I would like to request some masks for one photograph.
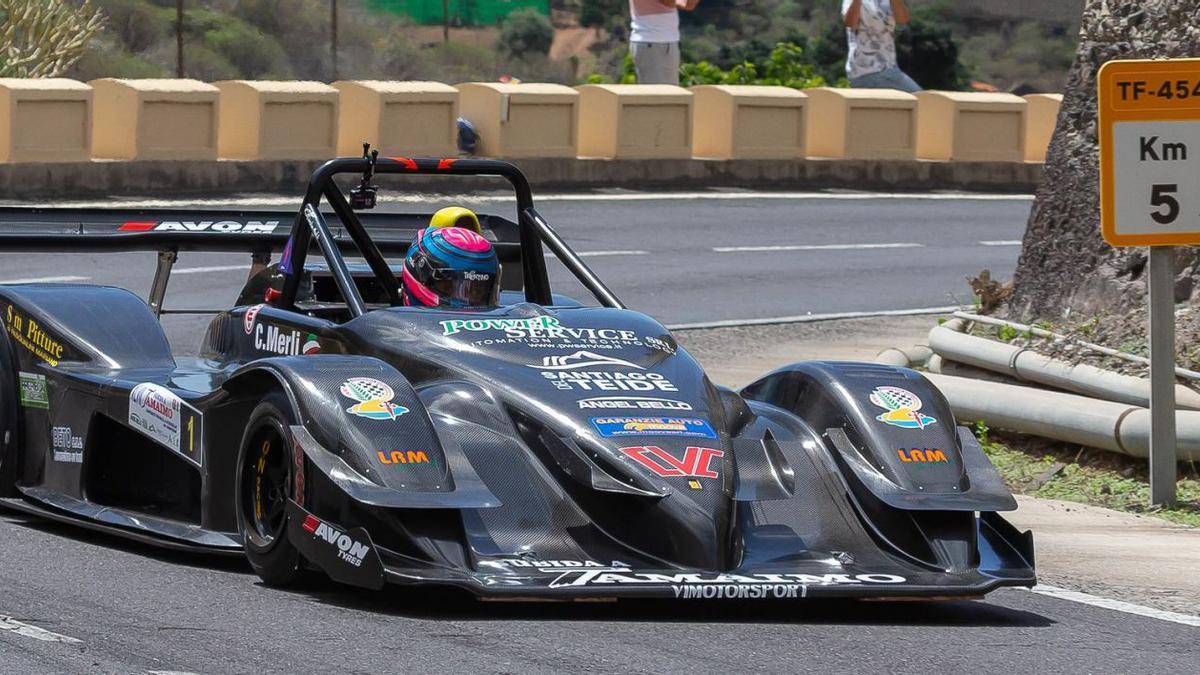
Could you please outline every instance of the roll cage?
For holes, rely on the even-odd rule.
[[[523,284],[526,302],[542,305],[552,304],[550,285],[545,262],[543,244],[574,274],[585,288],[605,307],[624,308],[623,304],[567,245],[536,210],[527,178],[513,165],[504,161],[473,159],[415,159],[399,157],[380,157],[376,160],[365,158],[335,158],[320,166],[313,174],[294,222],[287,248],[280,266],[285,275],[282,293],[274,304],[278,308],[295,310],[306,258],[314,242],[320,250],[353,318],[366,314],[367,309],[320,207],[322,197],[327,202],[375,276],[386,291],[391,305],[402,305],[399,283],[383,255],[334,179],[338,174],[396,174],[477,175],[502,177],[511,184],[516,194]]]

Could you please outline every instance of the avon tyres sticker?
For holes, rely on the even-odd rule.
[[[600,435],[605,438],[627,436],[674,436],[697,437],[715,439],[717,435],[708,421],[697,418],[647,417],[590,417],[591,423]]]

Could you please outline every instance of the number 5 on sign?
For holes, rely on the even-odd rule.
[[[1098,73],[1101,210],[1102,235],[1112,246],[1200,245],[1200,59],[1164,61],[1116,61],[1105,64]]]

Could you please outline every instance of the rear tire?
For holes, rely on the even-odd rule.
[[[19,400],[21,396],[17,374],[18,365],[7,335],[0,328],[0,498],[17,497],[16,485],[19,475],[20,430],[21,410]]]
[[[289,427],[295,420],[289,401],[282,391],[273,391],[267,395],[251,414],[244,433],[239,456],[237,483],[237,519],[247,559],[257,575],[269,586],[286,586],[295,584],[303,575],[302,556],[288,538],[288,500],[297,499],[296,484],[303,485],[304,462],[298,468],[293,460],[293,442]]]

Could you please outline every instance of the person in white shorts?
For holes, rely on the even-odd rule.
[[[631,27],[630,46],[639,84],[665,84],[678,85],[680,60],[679,45],[680,38],[678,10],[692,11],[698,4],[700,0],[630,0]]]
[[[910,19],[909,12],[903,0],[843,0],[842,13],[844,22],[847,27],[848,51],[846,70],[850,85],[855,88],[887,88],[910,92],[920,91],[920,86],[898,67],[894,36],[895,25],[908,23]]]

